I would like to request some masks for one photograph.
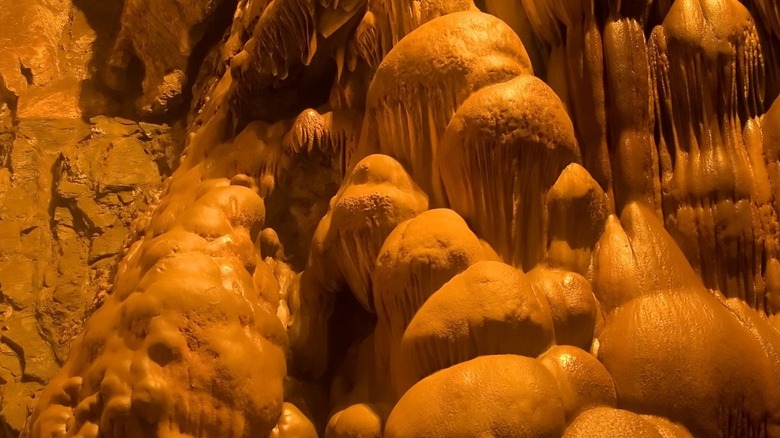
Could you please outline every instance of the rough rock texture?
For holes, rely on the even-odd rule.
[[[93,52],[103,50],[102,28],[89,22],[96,8],[83,9],[68,2],[33,1],[0,3],[0,50],[5,54],[0,65],[0,215],[0,358],[0,402],[1,433],[13,437],[22,429],[33,402],[67,356],[71,342],[81,331],[82,325],[112,286],[119,256],[125,252],[132,224],[155,202],[164,179],[178,163],[179,141],[170,127],[93,114],[111,113],[117,104],[100,92],[90,79]],[[97,12],[111,12],[106,5]]]
[[[93,2],[78,0],[0,0],[0,228],[0,436],[324,437],[780,437],[780,268],[777,212],[780,205],[780,9],[770,0],[483,0],[136,0]]]
[[[100,61],[106,63],[102,79],[107,86],[115,91],[127,93],[139,92],[132,88],[140,86],[140,94],[134,104],[137,110],[147,114],[160,115],[180,108],[185,102],[186,88],[192,72],[190,62],[198,62],[195,52],[209,30],[220,32],[221,23],[235,10],[236,0],[211,0],[198,2],[138,0],[123,1],[118,33],[109,56]],[[141,75],[130,66],[134,60],[140,63]]]

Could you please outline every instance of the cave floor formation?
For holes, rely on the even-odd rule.
[[[780,4],[773,0],[111,0],[0,0],[0,100],[0,437],[214,437],[325,438],[480,437],[780,437]]]

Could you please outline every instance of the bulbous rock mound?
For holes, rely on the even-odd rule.
[[[409,385],[434,372],[481,355],[498,354],[513,354],[536,357],[554,343],[554,330],[548,302],[545,297],[536,291],[523,273],[504,263],[485,261],[473,265],[454,277],[437,291],[420,307],[407,328],[401,341],[399,355],[399,375],[401,382]]]
[[[455,275],[465,270],[472,265],[488,258],[484,247],[462,218],[452,210],[442,209],[433,209],[425,212],[412,219],[400,224],[387,236],[376,261],[376,269],[373,276],[373,293],[379,321],[387,327],[395,339],[399,340],[410,321],[421,305],[445,283]]]
[[[414,437],[472,437],[477,436],[508,437],[561,437],[565,427],[561,395],[555,380],[546,368],[535,359],[512,355],[484,356],[448,368],[423,379],[404,394],[388,418],[384,435],[389,438]]]

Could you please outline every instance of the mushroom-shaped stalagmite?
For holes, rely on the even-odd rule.
[[[376,154],[366,157],[355,166],[331,201],[329,210],[319,223],[313,237],[306,269],[300,277],[299,287],[294,290],[290,303],[291,317],[290,329],[292,350],[298,367],[310,375],[320,377],[327,366],[328,322],[338,292],[349,290],[365,310],[374,312],[372,282],[377,256],[387,236],[401,223],[427,210],[428,200],[398,162],[388,156]]]
[[[571,121],[557,96],[544,82],[532,76],[522,75],[508,82],[484,88],[471,96],[459,109],[448,126],[443,138],[438,164],[451,208],[461,214],[479,235],[492,245],[505,261],[527,271],[543,260],[547,244],[548,222],[546,204],[547,192],[567,165],[580,159]]]
[[[652,211],[633,203],[625,208],[619,222],[611,217],[601,242],[595,267],[594,288],[606,310],[605,325],[598,337],[598,357],[613,377],[618,397],[618,407],[640,413],[664,416],[685,426],[696,436],[717,436],[724,433],[733,436],[761,436],[762,430],[770,436],[780,431],[780,400],[778,360],[759,330],[753,330],[705,288]]]
[[[536,357],[554,344],[554,329],[549,306],[544,295],[534,289],[524,273],[501,262],[484,261],[475,264],[454,277],[428,299],[417,312],[404,333],[400,346],[397,380],[400,394],[417,381],[434,372],[481,355],[500,354],[514,354]]]
[[[368,2],[368,10],[357,31],[358,37],[358,51],[372,68],[376,68],[393,47],[397,44],[408,34],[420,26],[440,16],[463,11],[477,10],[472,0],[373,0]]]
[[[397,225],[427,210],[428,200],[399,163],[387,155],[371,155],[359,161],[332,200],[330,209],[317,228],[312,244],[312,250],[307,268],[328,290],[335,291],[346,284],[364,308],[373,312],[374,308],[371,278],[379,252],[386,238]]]
[[[417,311],[430,296],[453,277],[475,263],[488,258],[478,238],[471,232],[463,219],[455,211],[444,209],[433,209],[425,212],[399,225],[386,239],[377,259],[373,280],[374,303],[379,321],[389,329],[394,339],[399,340],[409,322]]]
[[[473,92],[483,87],[509,80],[520,74],[530,74],[532,70],[529,58],[520,40],[506,24],[491,15],[471,11],[450,14],[434,19],[416,29],[399,42],[382,61],[370,86],[367,97],[366,117],[356,159],[371,153],[383,153],[398,159],[410,172],[413,178],[430,197],[433,206],[443,206],[445,202],[437,161],[440,140],[449,121],[459,106]]]
[[[488,436],[497,438],[560,437],[563,433],[565,426],[563,403],[555,380],[546,368],[534,359],[513,355],[484,356],[459,364],[438,372],[422,380],[409,390],[398,402],[388,418],[384,436],[388,438],[419,437],[441,438],[448,437],[473,437]]]
[[[398,356],[397,348],[407,326],[417,311],[429,297],[454,276],[477,262],[490,259],[489,249],[471,232],[463,219],[454,211],[446,209],[433,209],[425,212],[397,226],[385,241],[377,259],[373,280],[373,293],[378,322],[376,327],[378,361],[394,379]]]

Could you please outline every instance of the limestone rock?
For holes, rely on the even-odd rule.
[[[187,80],[187,64],[197,45],[202,39],[209,24],[214,22],[218,14],[231,13],[230,3],[222,0],[210,0],[205,2],[184,4],[177,1],[130,0],[124,3],[120,20],[120,27],[113,50],[107,62],[107,68],[104,80],[108,86],[119,91],[126,91],[134,79],[129,69],[131,60],[135,57],[142,63],[144,70],[141,95],[136,103],[136,108],[145,113],[160,115],[183,105],[184,86]],[[220,11],[226,7],[227,11]]]
[[[102,167],[102,176],[99,181],[101,193],[138,188],[154,187],[160,184],[158,168],[144,149],[141,143],[132,138],[125,137],[112,142]]]
[[[26,420],[38,394],[43,386],[37,382],[11,382],[4,385],[4,396],[0,405],[1,406],[0,415],[4,422],[3,430],[9,435],[17,435],[23,428]]]

